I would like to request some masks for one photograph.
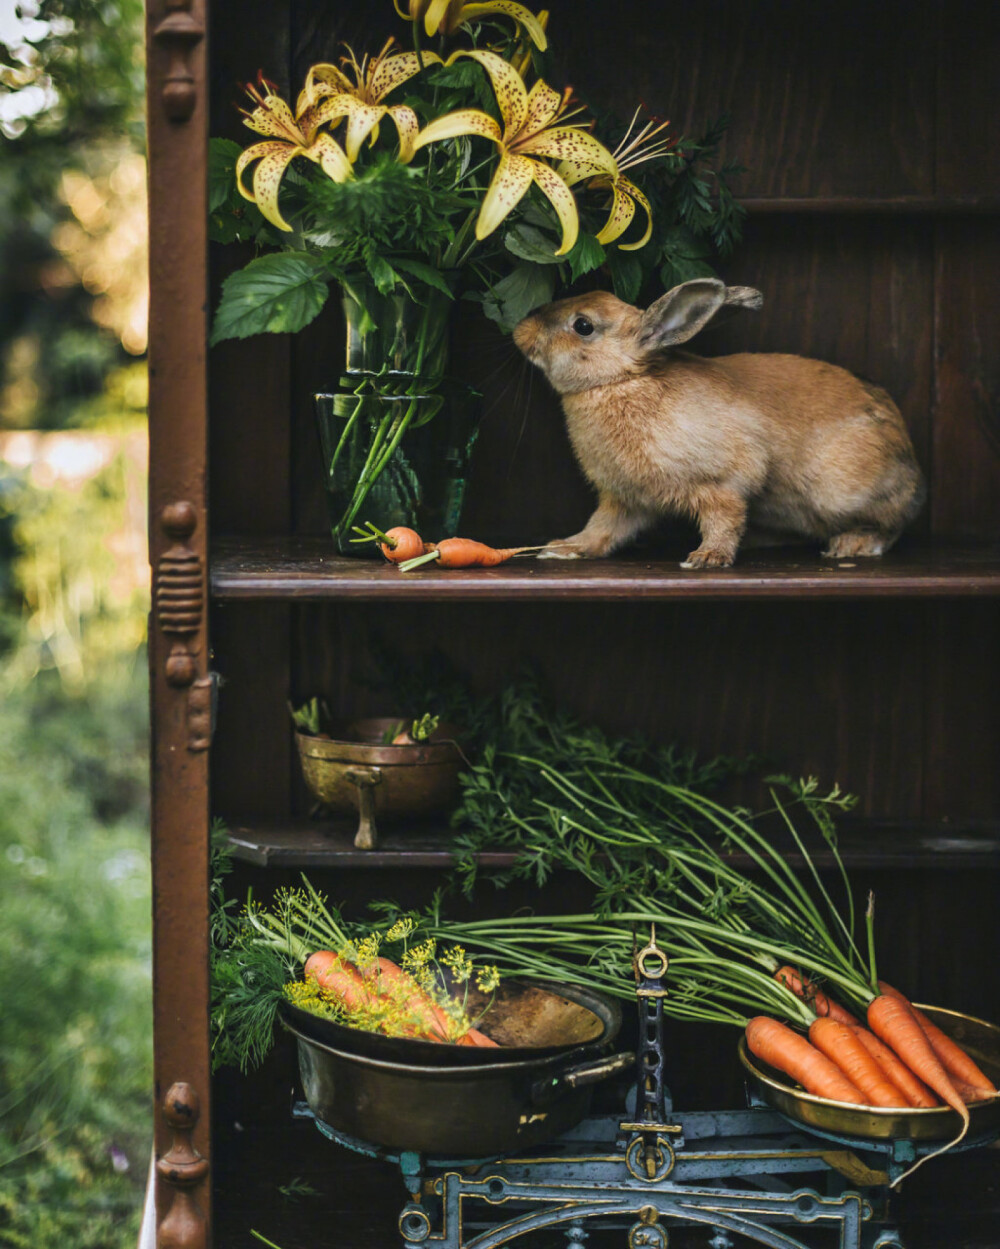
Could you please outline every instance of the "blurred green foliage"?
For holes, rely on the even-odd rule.
[[[77,1249],[130,1249],[135,1245],[150,1147],[151,1029],[146,676],[142,626],[148,597],[142,585],[108,579],[108,566],[121,565],[108,544],[122,530],[132,472],[120,452],[92,477],[74,487],[33,485],[27,475],[9,478],[3,493],[14,550],[10,595],[2,615],[8,648],[0,660],[0,1070],[0,1245],[25,1249],[61,1245]]]
[[[148,599],[145,552],[145,366],[133,358],[142,351],[143,129],[142,0],[0,0],[0,427],[78,431],[31,442],[32,455],[0,464],[0,1182],[0,1246],[18,1249],[134,1249],[151,1148],[150,888],[148,854],[148,715],[144,635]]]
[[[67,263],[57,244],[59,226],[74,221],[63,180],[68,168],[96,179],[115,167],[125,151],[143,150],[143,103],[142,0],[24,0],[19,5],[0,3],[0,131],[4,157],[0,161],[0,390],[14,382],[18,386],[17,423],[50,428],[74,423],[80,401],[100,394],[108,373],[128,357],[117,334],[92,320],[94,292]]]

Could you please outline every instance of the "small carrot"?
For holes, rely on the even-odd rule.
[[[910,1003],[901,992],[881,980],[878,985],[884,994],[906,1002],[920,1025],[934,1052],[951,1077],[968,1085],[980,1095],[980,1100],[997,1095],[997,1088],[967,1053],[924,1014]]]
[[[396,564],[420,556],[433,549],[432,544],[426,544],[417,532],[404,526],[397,526],[384,532],[371,522],[366,522],[365,528],[353,527],[355,532],[361,536],[350,540],[353,544],[376,541],[383,555],[388,561]]]
[[[869,1030],[858,1024],[852,1028],[858,1039],[881,1068],[886,1078],[900,1089],[911,1106],[930,1108],[941,1104],[936,1097],[909,1069],[896,1054]]]
[[[807,1092],[833,1100],[859,1105],[865,1105],[865,1097],[834,1063],[803,1037],[778,1021],[764,1016],[749,1019],[746,1028],[747,1047],[759,1058],[798,1081]]]
[[[856,1026],[859,1021],[848,1011],[821,991],[805,977],[789,966],[783,966],[774,974],[774,979],[784,984],[798,996],[812,1005],[818,1017],[827,1016],[847,1026]]]
[[[520,554],[531,553],[542,549],[538,547],[526,547],[499,549],[473,540],[455,537],[430,545],[434,548],[415,558],[407,560],[400,564],[400,571],[407,572],[435,560],[444,568],[490,567],[499,565]]]
[[[881,1068],[849,1026],[825,1016],[816,1019],[809,1029],[809,1041],[837,1066],[854,1086],[862,1092],[868,1105],[880,1107],[899,1107],[908,1105],[906,1097],[896,1085],[886,1080]]]

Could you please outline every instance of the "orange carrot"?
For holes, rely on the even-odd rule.
[[[400,526],[389,529],[384,535],[384,540],[379,542],[379,548],[386,559],[393,563],[398,564],[410,559],[423,555],[428,549],[420,535],[410,528]]]
[[[974,1089],[981,1100],[996,1095],[998,1089],[965,1051],[897,990],[880,980],[879,986],[883,993],[907,1003],[927,1038],[933,1051],[950,1076]]]
[[[519,554],[537,551],[539,547],[526,547],[499,549],[473,540],[455,537],[433,545],[423,554],[400,565],[401,571],[409,571],[435,559],[443,568],[492,567],[500,564]]]
[[[896,1187],[921,1164],[961,1142],[969,1130],[970,1118],[968,1108],[935,1053],[908,1003],[900,998],[882,992],[869,1003],[867,1014],[870,1029],[890,1047],[916,1075],[959,1115],[962,1126],[957,1136],[939,1149],[927,1154],[894,1181],[892,1186]]]
[[[415,1023],[433,1039],[447,1041],[453,1025],[445,1013],[420,986],[414,978],[400,968],[390,959],[380,956],[374,965],[363,973],[369,983],[374,982],[380,995],[389,997],[412,1015]]]
[[[809,1027],[809,1041],[838,1067],[853,1085],[863,1093],[868,1105],[882,1107],[899,1107],[908,1105],[906,1097],[895,1084],[887,1081],[880,1067],[849,1026],[828,1017],[819,1017]]]
[[[478,1047],[489,1048],[497,1048],[499,1044],[487,1036],[476,1028],[470,1028],[461,1040],[465,1044],[470,1043]]]
[[[827,1016],[843,1024],[850,1026],[858,1025],[859,1021],[848,1011],[822,992],[806,978],[788,966],[783,966],[775,974],[774,978],[784,984],[798,996],[812,1005],[817,1015],[821,1017]]]
[[[344,962],[332,951],[319,951],[310,956],[305,965],[304,974],[306,979],[313,979],[324,989],[336,995],[349,1012],[370,1007],[372,1003],[371,995],[356,967]]]
[[[911,1106],[931,1108],[940,1105],[939,1100],[935,1096],[909,1069],[896,1054],[870,1031],[859,1024],[853,1027],[856,1036],[879,1065],[887,1079],[899,1088]]]
[[[800,1035],[781,1023],[768,1017],[759,1016],[747,1021],[746,1034],[748,1048],[759,1058],[798,1081],[807,1092],[833,1100],[860,1105],[866,1104],[864,1096],[833,1062]]]

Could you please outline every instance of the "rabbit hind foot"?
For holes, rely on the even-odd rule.
[[[831,538],[827,547],[822,553],[823,557],[837,559],[860,557],[877,557],[883,555],[892,545],[898,536],[896,532],[888,533],[880,530],[860,528],[839,533]]]

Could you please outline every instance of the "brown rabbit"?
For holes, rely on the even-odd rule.
[[[682,566],[696,568],[731,566],[749,523],[764,534],[802,536],[826,541],[826,557],[878,556],[887,551],[924,502],[925,487],[904,422],[888,394],[834,365],[793,355],[742,353],[710,359],[677,350],[723,311],[761,307],[761,293],[705,277],[676,286],[643,311],[606,292],[589,293],[547,305],[526,317],[514,330],[515,344],[543,371],[561,397],[571,442],[581,467],[600,495],[597,509],[580,534],[548,543],[539,557],[571,558],[606,556],[669,512],[691,515],[700,527],[702,542]]]

